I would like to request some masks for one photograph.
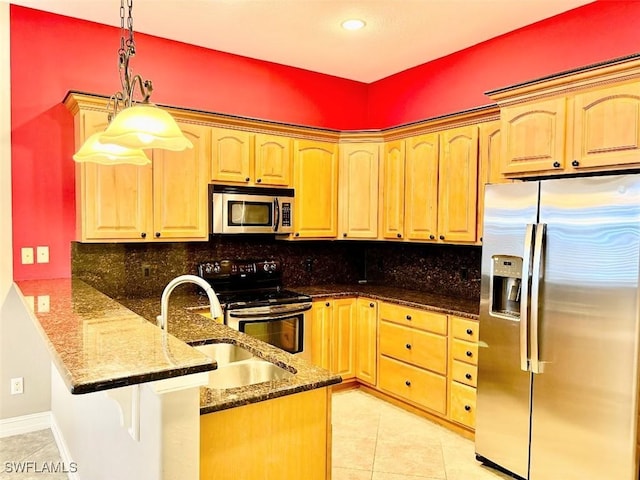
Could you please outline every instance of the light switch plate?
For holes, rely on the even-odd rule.
[[[49,263],[49,247],[47,246],[37,246],[36,249],[36,259],[37,263]]]
[[[34,262],[34,251],[32,247],[25,247],[21,248],[21,260],[22,264],[33,264]]]
[[[35,301],[34,296],[25,296],[25,300],[31,310],[31,311],[35,311]]]

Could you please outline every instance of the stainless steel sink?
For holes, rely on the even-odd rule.
[[[213,359],[217,362],[219,368],[230,363],[246,360],[253,357],[253,354],[249,351],[232,343],[216,343],[212,344],[208,344],[194,347],[207,356]]]
[[[254,356],[250,351],[231,343],[217,343],[197,346],[195,348],[216,361],[218,365],[217,369],[209,372],[209,380],[208,387],[214,389],[223,389],[234,388],[276,380],[292,378],[294,374],[270,362]]]

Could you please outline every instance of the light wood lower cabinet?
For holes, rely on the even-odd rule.
[[[356,369],[356,378],[360,381],[375,387],[377,380],[377,339],[378,327],[377,302],[367,298],[358,298],[356,302],[356,318],[355,341]]]
[[[313,390],[203,415],[200,418],[200,480],[264,479],[268,480],[295,479],[324,480],[331,477],[331,395],[328,387]]]
[[[345,381],[354,378],[356,373],[355,360],[355,309],[356,301],[352,298],[334,300],[330,336],[330,343],[331,371],[341,376]]]

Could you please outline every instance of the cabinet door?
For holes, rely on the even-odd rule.
[[[185,135],[193,144],[193,148],[178,152],[163,150],[154,151],[153,181],[154,193],[154,238],[163,239],[172,239],[207,240],[209,230],[208,213],[208,170],[207,153],[210,147],[210,129],[203,126],[179,123],[180,127]]]
[[[255,134],[255,183],[259,185],[270,185],[287,187],[291,186],[291,172],[292,164],[291,157],[292,153],[291,142],[291,138],[264,134]]]
[[[332,321],[332,300],[314,301],[312,305],[311,324],[311,363],[328,370],[331,368],[329,347],[330,345],[330,328]]]
[[[386,143],[385,142],[381,176],[382,193],[381,218],[382,228],[382,238],[397,239],[404,237],[404,223],[405,171],[405,144],[404,140],[395,141]]]
[[[405,193],[405,234],[407,239],[414,240],[429,240],[433,241],[437,239],[438,217],[438,174],[439,152],[439,133],[432,133],[406,139]]]
[[[564,151],[565,145],[566,101],[564,97],[550,100],[505,108],[501,109],[502,153],[502,174],[514,174],[555,170],[560,170],[564,168],[565,156]]]
[[[81,163],[76,165],[76,195],[78,231],[77,238],[82,241],[125,240],[129,241],[150,238],[152,229],[152,165],[143,166],[123,165],[106,166],[93,163]],[[76,114],[76,143],[78,147],[92,134],[104,130],[107,125],[107,115],[100,112],[88,111]]]
[[[356,376],[358,380],[369,384],[375,386],[376,382],[377,334],[377,303],[372,300],[364,298],[358,298],[356,305],[356,331],[355,335],[356,367]]]
[[[343,380],[350,379],[355,377],[355,351],[354,347],[355,331],[355,307],[356,303],[354,299],[339,299],[333,301],[333,310],[331,344],[331,358],[332,372],[341,375]]]
[[[635,164],[640,164],[640,82],[634,82],[576,95],[573,102],[574,121],[572,154],[569,159],[572,163],[566,167],[570,170],[588,167],[596,167]]]
[[[510,180],[501,175],[500,171],[501,165],[500,161],[501,149],[501,122],[497,119],[496,121],[484,123],[480,125],[479,138],[479,163],[478,186],[477,219],[477,238],[481,243],[483,232],[484,200],[485,184],[492,184],[509,182]]]
[[[469,126],[449,130],[442,132],[441,137],[442,144],[439,167],[438,239],[447,242],[476,242],[477,212],[477,180],[478,158],[478,126]]]
[[[253,151],[252,144],[253,138],[251,133],[235,130],[220,128],[212,128],[211,155],[211,179],[214,181],[223,182],[250,183],[253,174],[252,170]]]
[[[378,234],[378,205],[379,201],[378,190],[379,177],[378,176],[379,148],[378,144],[364,143],[360,144],[344,144],[340,146],[339,195],[339,219],[340,229],[339,234],[341,238],[363,238],[376,239]]]
[[[327,142],[296,140],[294,150],[294,177],[295,199],[294,221],[295,237],[302,238],[335,238],[337,234],[338,160],[336,145]]]

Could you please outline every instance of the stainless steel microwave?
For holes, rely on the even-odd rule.
[[[270,233],[281,234],[287,234],[293,231],[294,190],[286,188],[266,188],[220,185],[210,185],[209,191],[212,208],[211,223],[211,233],[218,234]]]

